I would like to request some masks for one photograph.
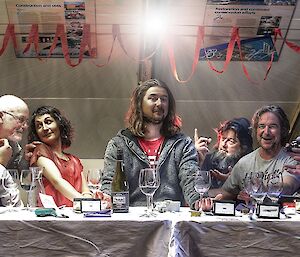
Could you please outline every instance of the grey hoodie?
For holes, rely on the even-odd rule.
[[[193,206],[194,202],[199,199],[199,195],[194,189],[194,184],[191,176],[198,168],[198,158],[196,149],[191,138],[179,133],[171,137],[165,139],[161,153],[159,157],[157,167],[160,173],[161,185],[154,195],[154,201],[172,200],[180,201],[182,206],[188,205]],[[123,151],[124,164],[129,186],[130,206],[145,206],[146,202],[146,196],[140,191],[138,183],[139,175],[139,171],[143,168],[151,167],[146,155],[139,145],[137,139],[127,128],[118,132],[117,136],[111,139],[108,144],[105,152],[104,163],[104,174],[102,184],[102,189],[106,194],[111,194],[111,183],[114,174],[117,148],[121,148]]]

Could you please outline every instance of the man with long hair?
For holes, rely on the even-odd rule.
[[[252,146],[253,142],[251,134],[251,125],[249,120],[243,117],[242,117],[224,121],[220,124],[219,128],[214,129],[217,134],[217,144],[213,147],[213,151],[209,153],[206,151],[202,153],[205,157],[201,167],[204,170],[211,170],[212,180],[212,184],[211,188],[220,188],[224,183],[230,174],[231,170],[240,158],[249,153],[253,150]],[[195,140],[195,145],[198,152],[202,150],[201,144],[201,140]]]
[[[117,149],[121,148],[123,152],[124,165],[129,185],[129,201],[131,206],[145,205],[146,196],[139,190],[139,173],[141,169],[151,167],[155,168],[159,171],[161,184],[159,188],[154,195],[154,200],[157,201],[169,200],[180,201],[182,205],[192,205],[200,196],[195,192],[191,174],[197,169],[198,163],[198,159],[196,150],[192,140],[181,132],[181,119],[177,116],[175,100],[170,90],[165,83],[155,79],[151,79],[144,82],[135,89],[132,95],[130,106],[125,119],[127,128],[119,131],[117,135],[109,141],[105,152],[104,163],[104,174],[102,184],[102,188],[103,192],[109,195],[111,194],[111,184],[115,168],[115,161],[117,157]]]
[[[246,178],[250,176],[251,172],[255,172],[263,174],[263,182],[265,186],[270,174],[282,173],[283,179],[283,187],[282,194],[292,194],[298,190],[300,183],[300,176],[288,173],[285,169],[285,165],[296,165],[297,163],[286,151],[285,146],[288,142],[290,125],[287,117],[282,108],[277,105],[266,105],[257,110],[253,116],[252,121],[253,134],[255,137],[259,147],[257,149],[241,158],[234,167],[230,175],[221,188],[222,192],[216,196],[216,199],[236,199],[237,195],[246,188]],[[205,205],[204,209],[208,209],[211,208],[211,201],[206,200],[201,203]],[[196,204],[196,208],[199,208],[198,204]]]

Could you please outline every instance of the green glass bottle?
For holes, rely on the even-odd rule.
[[[112,182],[112,194],[111,192],[113,211],[115,213],[125,213],[129,211],[129,188],[127,179],[124,168],[123,157],[123,153],[122,149],[117,149],[117,156],[115,172]]]

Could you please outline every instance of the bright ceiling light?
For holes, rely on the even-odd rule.
[[[144,28],[144,32],[145,34],[154,35],[160,35],[164,33],[165,33],[167,25],[166,16],[164,15],[154,14],[150,14],[146,16],[145,21]]]

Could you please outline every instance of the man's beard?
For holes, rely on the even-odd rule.
[[[161,117],[156,119],[152,117],[148,117],[144,116],[144,118],[143,116],[144,122],[149,123],[155,124],[159,124],[163,123],[163,122],[165,118],[164,116]]]
[[[213,156],[211,160],[211,162],[214,170],[215,169],[216,169],[220,171],[228,171],[228,167],[230,167],[232,168],[242,156],[241,150],[240,150],[236,152],[236,153],[229,156],[224,152],[220,151],[216,151]]]
[[[17,131],[16,130],[13,134],[8,137],[8,139],[14,142],[18,142],[22,140],[23,135],[22,132]]]

